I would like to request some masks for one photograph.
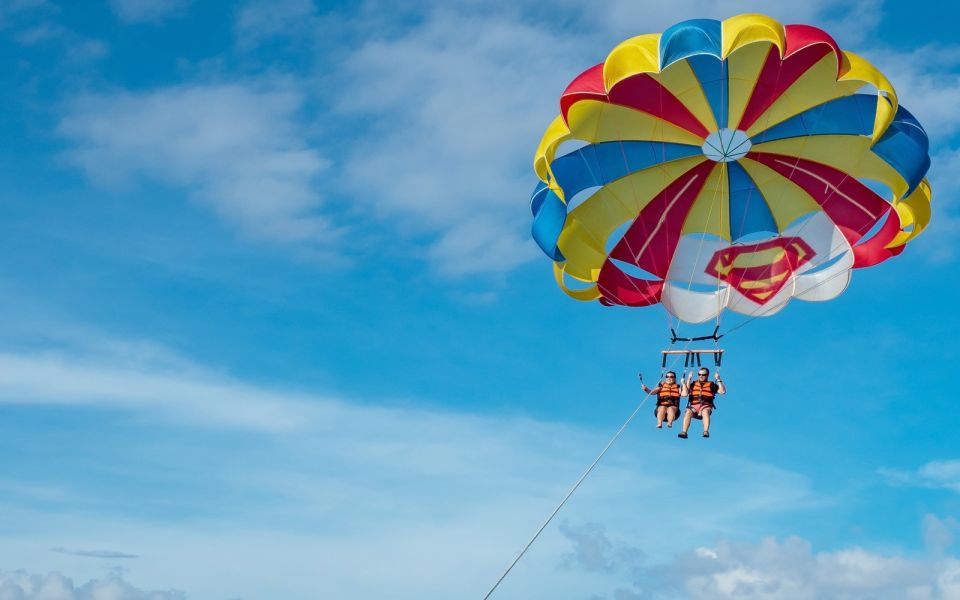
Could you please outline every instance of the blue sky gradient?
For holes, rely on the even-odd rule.
[[[529,237],[532,153],[566,83],[623,39],[693,17],[723,18],[750,10],[820,26],[883,69],[932,138],[934,217],[930,228],[896,259],[855,273],[850,289],[829,304],[795,302],[774,318],[752,321],[725,339],[727,386],[709,442],[655,430],[646,408],[499,590],[496,598],[659,599],[960,598],[960,455],[951,386],[955,364],[957,265],[960,69],[954,10],[932,3],[826,0],[775,6],[757,2],[685,0],[661,7],[619,0],[600,3],[426,2],[404,10],[383,2],[136,0],[72,3],[47,0],[0,2],[0,255],[0,456],[0,588],[31,599],[480,598],[641,398],[636,372],[655,376],[668,334],[664,311],[607,308],[570,301],[555,287],[549,264]]]

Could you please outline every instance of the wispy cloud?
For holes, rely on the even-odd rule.
[[[24,28],[15,35],[15,39],[24,46],[31,46],[47,44],[58,44],[64,46],[64,60],[69,63],[80,63],[98,60],[110,53],[107,45],[101,41],[84,37],[54,22],[47,22]]]
[[[107,407],[119,410],[148,413],[167,420],[262,431],[282,431],[301,427],[303,423],[319,418],[323,413],[305,397],[298,398],[252,387],[212,373],[186,375],[155,364],[126,365],[121,366],[54,352],[38,354],[0,354],[0,404],[42,404]]]
[[[913,486],[949,490],[960,494],[960,459],[930,461],[913,471],[885,468],[879,469],[878,473],[891,485],[902,486]]]
[[[924,124],[935,148],[945,146],[960,130],[960,116],[952,109],[960,100],[960,45],[930,45],[902,50],[893,46],[867,47],[864,51],[872,62],[886,74],[896,88],[900,102]]]
[[[934,556],[941,557],[954,543],[955,539],[955,535],[960,529],[960,523],[953,517],[940,518],[932,514],[926,514],[923,520],[923,536],[925,545],[930,553]]]
[[[593,29],[618,41],[642,33],[660,31],[681,20],[701,18],[723,19],[742,13],[765,13],[784,23],[815,23],[827,30],[844,46],[858,43],[871,35],[883,17],[882,0],[815,0],[799,3],[772,3],[761,0],[679,0],[669,3],[639,3],[629,0],[611,0],[600,5],[587,5],[575,0],[563,0],[556,5],[562,8],[560,13],[551,15],[562,20],[574,19],[582,27]],[[535,13],[539,5],[530,2],[527,9]]]
[[[931,226],[915,243],[926,252],[932,261],[941,263],[953,260],[958,255],[955,240],[955,233],[960,226],[960,181],[955,175],[960,167],[960,148],[941,148],[931,157],[932,161],[929,177],[933,193]],[[935,126],[930,128],[936,130]]]
[[[960,224],[960,186],[955,175],[960,165],[960,152],[954,139],[960,131],[960,116],[954,108],[960,101],[960,44],[926,44],[920,47],[904,48],[895,44],[895,40],[873,38],[863,40],[856,50],[877,66],[890,80],[896,88],[900,104],[916,116],[928,133],[931,143],[931,166],[928,176],[933,190],[932,219],[929,229],[912,244],[934,262],[945,262],[955,259],[957,254],[952,234]]]
[[[58,130],[73,146],[64,155],[97,182],[117,186],[144,179],[180,187],[252,236],[265,239],[308,243],[319,249],[327,249],[338,234],[318,211],[322,198],[317,190],[318,180],[328,164],[304,137],[298,113],[304,98],[294,87],[280,83],[270,86],[235,84],[186,84],[143,93],[124,92],[85,96],[70,104]]]
[[[119,19],[126,23],[157,23],[171,16],[183,13],[192,0],[108,0],[111,7]]]
[[[59,8],[54,4],[48,0],[8,0],[0,5],[0,30],[10,25],[11,20],[23,16],[35,17],[38,15],[49,15],[59,13]]]
[[[622,541],[612,539],[601,525],[594,523],[587,523],[577,526],[564,522],[559,525],[559,530],[572,544],[573,549],[562,557],[562,568],[576,568],[590,572],[600,572],[609,573],[634,568],[647,557],[641,549]]]
[[[343,181],[354,197],[378,216],[414,234],[434,236],[427,255],[440,272],[453,275],[505,272],[535,257],[535,249],[528,239],[528,196],[534,183],[530,171],[532,153],[541,132],[552,118],[554,98],[542,94],[543,89],[562,89],[564,79],[575,74],[570,70],[572,46],[559,35],[505,15],[457,13],[438,10],[398,37],[370,37],[343,65],[341,76],[346,92],[339,98],[339,112],[365,123],[365,134],[350,145],[344,160]],[[376,94],[352,93],[375,82]]]
[[[91,558],[112,559],[132,559],[139,558],[139,555],[110,550],[95,550],[73,549],[69,549],[61,547],[55,547],[50,550],[53,552],[75,556]]]
[[[238,43],[241,48],[250,48],[261,42],[279,37],[290,38],[299,38],[316,34],[320,21],[319,12],[313,0],[275,0],[270,2],[254,1],[245,3],[237,13],[235,28]]]
[[[59,20],[60,10],[59,6],[47,0],[10,0],[0,4],[0,33],[6,33],[21,46],[30,47],[51,46],[62,50],[64,62],[74,67],[79,63],[94,61],[107,55],[109,50],[104,42],[87,37],[63,25]]]
[[[249,384],[199,364],[166,347],[144,340],[119,339],[90,328],[65,325],[35,328],[18,336],[13,328],[0,346],[0,404],[73,406],[77,408],[96,407],[149,415],[166,421],[229,429],[268,432],[281,432],[302,428],[325,418],[337,403],[329,398],[286,390],[276,390]]]

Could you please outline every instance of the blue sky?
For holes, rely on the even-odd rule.
[[[754,321],[726,339],[728,388],[709,442],[654,430],[646,408],[499,590],[496,598],[654,599],[960,598],[960,455],[951,386],[955,362],[958,183],[952,175],[960,165],[960,51],[952,13],[938,4],[818,0],[784,6],[742,1],[610,2],[424,2],[403,10],[384,2],[125,0],[77,3],[48,0],[6,0],[0,3],[0,253],[0,456],[0,597],[71,599],[480,598],[640,399],[635,372],[654,373],[667,333],[663,310],[616,310],[571,301],[555,288],[548,263],[529,238],[530,157],[566,83],[623,39],[693,17],[724,18],[747,10],[820,26],[883,69],[932,137],[934,210],[932,226],[896,260],[857,273],[844,296],[825,304],[794,303],[774,318]]]

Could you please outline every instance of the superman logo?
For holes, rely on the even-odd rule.
[[[795,270],[812,259],[816,253],[805,241],[798,237],[783,237],[755,244],[728,247],[715,253],[709,261],[705,272],[727,283],[743,295],[760,305],[764,304],[784,287]]]

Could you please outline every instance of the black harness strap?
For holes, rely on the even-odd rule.
[[[719,326],[717,326],[711,335],[695,337],[678,337],[674,329],[671,327],[671,345],[676,343],[678,341],[685,341],[690,342],[712,340],[716,342],[724,336],[722,335],[718,335],[719,330]]]

